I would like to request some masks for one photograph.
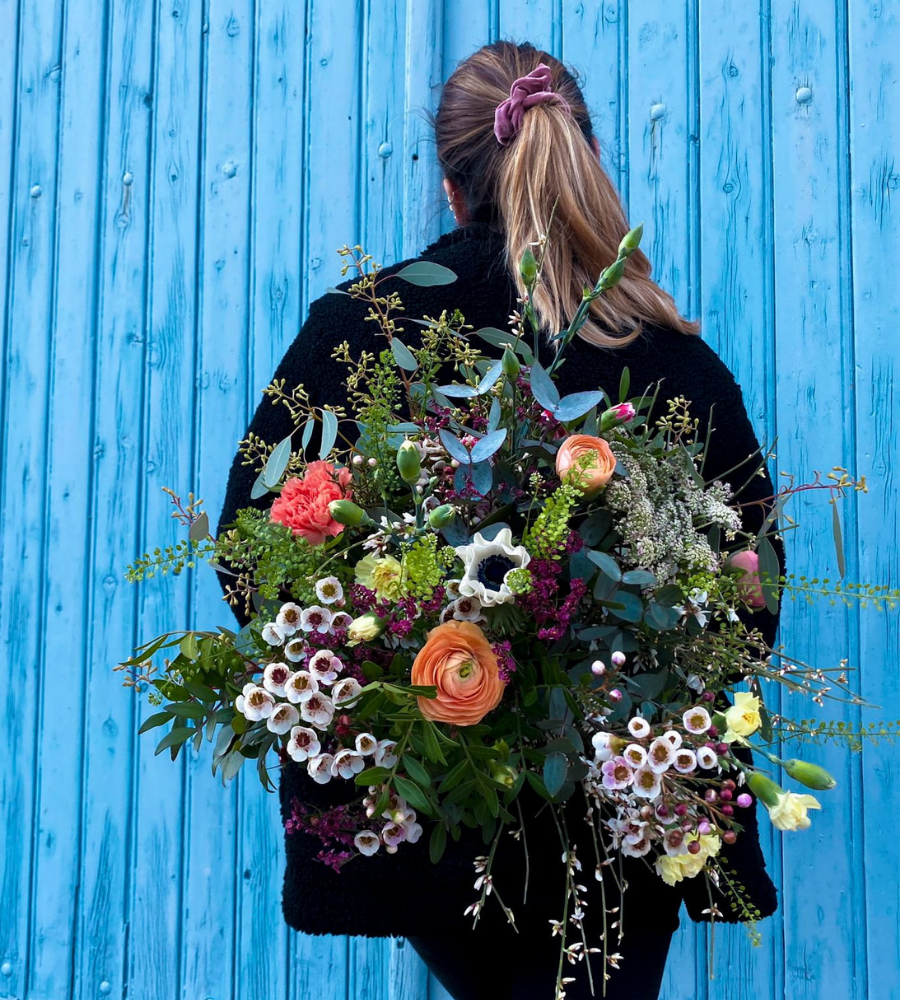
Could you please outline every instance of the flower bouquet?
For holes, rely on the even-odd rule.
[[[346,367],[351,411],[311,407],[304,389],[275,382],[265,392],[289,411],[294,431],[280,443],[248,438],[241,448],[259,470],[250,506],[214,539],[199,501],[171,495],[187,541],[136,560],[127,573],[133,581],[208,560],[229,579],[226,597],[250,619],[245,628],[166,634],[142,646],[119,669],[159,707],[140,730],[168,727],[157,752],[213,742],[213,771],[227,781],[251,760],[268,789],[271,766],[292,760],[318,783],[348,782],[359,792],[331,832],[320,859],[338,869],[427,838],[434,863],[463,827],[480,828],[488,851],[476,864],[474,920],[492,893],[514,921],[494,882],[491,869],[504,832],[522,824],[520,797],[527,788],[555,811],[564,861],[566,912],[550,921],[562,940],[557,994],[565,995],[565,967],[601,950],[605,970],[616,963],[614,931],[595,948],[584,933],[580,868],[563,807],[574,795],[583,799],[597,878],[623,856],[642,858],[667,882],[708,877],[749,922],[755,913],[718,859],[721,846],[741,836],[741,814],[757,794],[780,829],[803,829],[820,802],[811,794],[785,790],[737,749],[753,741],[762,758],[813,791],[835,784],[820,767],[774,756],[779,731],[801,736],[813,727],[767,713],[762,692],[769,681],[821,700],[835,694],[859,702],[846,686],[845,665],[814,669],[769,646],[753,620],[761,608],[777,611],[781,591],[800,592],[807,586],[781,574],[776,550],[780,516],[794,485],[772,497],[760,532],[747,535],[731,484],[703,479],[698,423],[684,398],[660,400],[652,385],[632,394],[626,369],[614,397],[601,389],[560,396],[557,371],[593,300],[615,286],[640,240],[640,228],[624,237],[616,260],[589,289],[568,328],[555,334],[553,362],[538,362],[541,335],[531,301],[541,279],[541,243],[519,265],[528,292],[508,331],[470,331],[459,313],[421,320],[421,345],[406,346],[396,323],[401,299],[381,292],[378,267],[358,248],[339,251],[355,279],[345,293],[366,303],[381,347],[354,358],[345,343],[334,354]],[[452,271],[420,261],[394,275],[413,284],[450,283]],[[833,496],[866,487],[842,471],[814,484]],[[842,595],[895,604],[898,592],[837,587]]]

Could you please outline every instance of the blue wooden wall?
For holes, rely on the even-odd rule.
[[[34,1000],[128,997],[134,1000],[412,1000],[445,997],[403,942],[306,938],[287,931],[280,918],[281,847],[276,805],[250,778],[224,790],[210,779],[208,756],[174,767],[133,734],[144,712],[109,668],[141,637],[169,627],[228,621],[210,573],[133,590],[122,579],[123,566],[147,545],[176,537],[160,487],[196,488],[217,512],[229,463],[245,422],[311,301],[337,278],[335,247],[359,241],[385,262],[408,256],[449,226],[425,116],[459,58],[497,36],[532,40],[582,69],[609,169],[635,223],[643,220],[656,275],[738,375],[759,434],[779,441],[776,467],[800,474],[841,464],[870,477],[872,492],[845,510],[850,577],[898,582],[898,402],[893,385],[900,306],[900,4],[893,0],[114,0],[0,0],[0,432],[2,436],[0,821],[6,838],[0,869],[0,997]],[[811,751],[841,782],[806,834],[764,837],[784,905],[753,949],[742,930],[718,929],[712,959],[704,933],[686,925],[676,940],[665,1000],[885,1000],[900,997],[897,747],[871,746],[852,758],[825,747]],[[868,697],[900,716],[898,618],[822,605],[788,607],[784,636],[793,648],[830,666],[847,654]],[[790,540],[791,569],[834,572],[828,505],[820,501],[796,506],[804,526]]]

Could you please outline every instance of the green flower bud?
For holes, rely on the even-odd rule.
[[[518,376],[521,366],[519,361],[515,353],[510,348],[506,348],[502,358],[502,370],[507,377],[514,379]]]
[[[398,450],[396,461],[401,478],[408,483],[415,483],[421,475],[421,458],[418,448],[410,440],[405,440]]]
[[[755,795],[768,807],[773,807],[777,805],[779,795],[783,794],[783,789],[775,782],[759,771],[753,771],[747,779],[747,784]]]
[[[837,784],[836,779],[822,767],[797,759],[791,759],[783,762],[783,768],[790,777],[809,788],[817,790],[830,790]]]
[[[620,257],[611,265],[602,272],[600,277],[599,284],[601,291],[609,290],[618,284],[624,272],[626,258]]]
[[[601,414],[600,421],[600,431],[605,432],[617,424],[625,422],[634,418],[636,412],[634,406],[628,402],[623,402],[606,410]]]
[[[369,523],[371,520],[363,509],[349,499],[340,499],[330,502],[329,507],[330,516],[340,524],[347,526],[354,527]]]
[[[636,227],[628,232],[622,240],[619,246],[618,253],[620,257],[626,257],[631,255],[639,246],[642,238],[643,230],[643,222]]]
[[[436,530],[440,530],[451,522],[455,513],[455,508],[449,504],[444,504],[430,511],[428,518],[429,525]]]
[[[361,642],[371,641],[377,638],[384,631],[386,624],[384,620],[373,612],[368,612],[352,621],[348,627],[348,645],[355,645]]]
[[[530,247],[527,247],[520,260],[519,267],[519,272],[525,286],[530,289],[533,285],[537,276],[537,261]]]
[[[515,784],[518,774],[517,770],[513,766],[491,762],[491,769],[494,780],[507,787],[511,787]]]

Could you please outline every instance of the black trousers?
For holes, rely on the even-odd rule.
[[[412,937],[408,939],[434,976],[455,1000],[554,1000],[560,943],[559,937],[551,937],[549,924],[541,933],[536,929],[517,935],[511,929],[473,930],[456,930],[440,937]],[[610,977],[606,984],[605,1000],[657,1000],[673,931],[644,929],[636,912],[630,919],[631,925],[615,951],[622,956],[619,969],[609,968]],[[565,962],[563,976],[575,976],[576,981],[564,987],[567,1000],[586,1000],[592,996],[584,961],[573,966]],[[604,998],[602,955],[591,955],[595,998]]]

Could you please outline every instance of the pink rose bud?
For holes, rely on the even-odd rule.
[[[751,796],[747,793],[741,793],[736,800],[737,805],[742,808],[747,808],[751,806],[753,801]]]
[[[728,565],[745,571],[738,581],[739,594],[744,603],[751,607],[765,607],[765,597],[759,579],[759,558],[756,552],[745,550],[729,556]]]

